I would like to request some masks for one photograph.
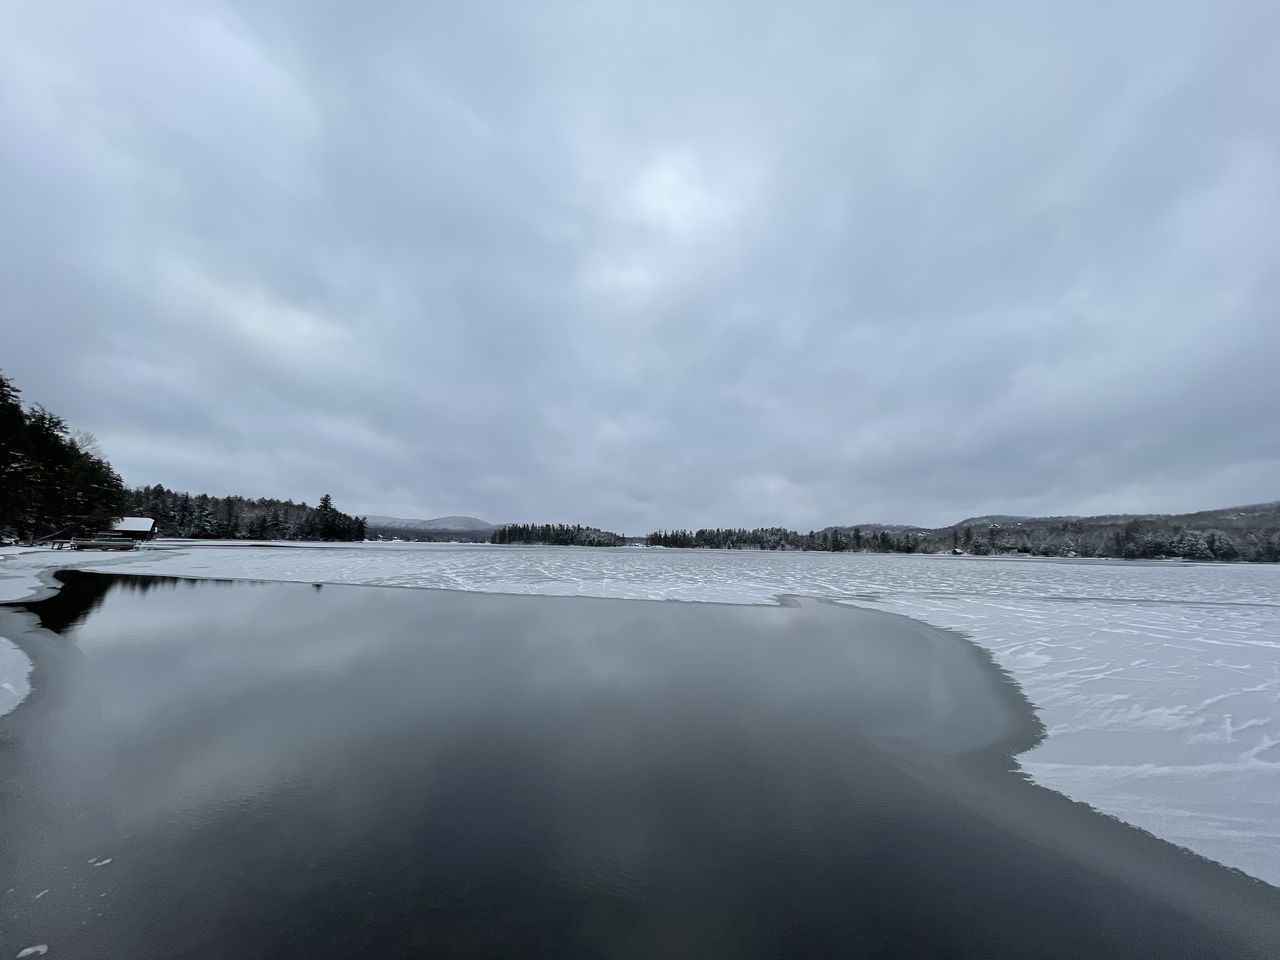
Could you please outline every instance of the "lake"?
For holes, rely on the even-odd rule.
[[[348,957],[352,956],[697,957],[1273,957],[1280,954],[1280,892],[1029,783],[1012,758],[1043,735],[1029,702],[986,653],[961,636],[892,615],[809,600],[776,607],[471,593],[377,587],[216,581],[66,572],[57,597],[2,616],[35,665],[30,699],[0,723],[3,920],[0,944],[10,954],[43,943],[55,957]]]

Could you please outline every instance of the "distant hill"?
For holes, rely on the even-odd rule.
[[[859,537],[890,535],[898,550],[908,545],[912,550],[933,551],[954,547],[973,553],[1019,552],[1052,555],[1068,553],[1073,555],[1141,557],[1182,556],[1194,559],[1275,559],[1280,541],[1280,500],[1181,514],[1126,514],[1037,517],[994,515],[971,517],[948,526],[933,528],[878,524],[843,525],[825,528],[828,538],[833,530],[850,538],[856,530]]]
[[[1239,529],[1272,528],[1280,525],[1280,500],[1263,503],[1204,511],[1188,514],[1171,516],[1151,515],[1151,519],[1177,520],[1190,524],[1210,524],[1221,527]]]
[[[924,534],[930,532],[930,529],[916,525],[902,524],[872,523],[862,523],[858,524],[830,526],[823,529],[830,530],[836,529],[846,531],[851,531],[856,527],[865,533],[886,533],[896,535]]]
[[[865,523],[826,527],[849,532],[856,527],[865,532],[941,534],[967,527],[985,530],[991,527],[1037,529],[1069,527],[1078,529],[1121,526],[1133,523],[1167,524],[1182,527],[1210,527],[1229,530],[1272,530],[1280,526],[1280,500],[1263,503],[1207,510],[1183,514],[1116,514],[1085,516],[1071,515],[1039,517],[1012,515],[987,515],[970,517],[952,524],[935,528],[904,524]]]
[[[371,516],[366,518],[369,538],[385,540],[392,539],[422,541],[451,541],[484,542],[489,540],[497,526],[479,518],[464,516],[451,516],[427,519],[402,518],[383,516]]]
[[[492,533],[496,525],[475,517],[463,516],[450,516],[428,519],[399,518],[384,516],[369,516],[365,519],[370,530],[377,528],[390,528],[428,532],[471,532],[480,531]]]

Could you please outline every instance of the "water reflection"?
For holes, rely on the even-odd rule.
[[[244,581],[217,579],[202,580],[187,578],[86,573],[82,571],[60,571],[54,575],[59,584],[58,592],[42,601],[24,601],[4,605],[29,611],[37,615],[41,628],[57,633],[65,633],[82,623],[87,616],[101,605],[112,590],[140,595],[157,590],[195,589],[233,586]]]

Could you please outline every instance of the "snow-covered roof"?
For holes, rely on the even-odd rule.
[[[134,532],[149,532],[154,528],[155,520],[147,517],[125,517],[116,523],[113,529],[117,531]]]

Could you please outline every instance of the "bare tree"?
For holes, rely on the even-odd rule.
[[[71,442],[78,452],[87,455],[101,458],[102,454],[100,442],[94,433],[86,430],[75,430],[71,436]]]

